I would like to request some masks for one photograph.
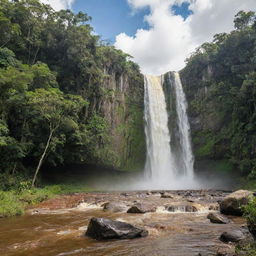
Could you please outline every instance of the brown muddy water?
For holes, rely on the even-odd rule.
[[[121,192],[76,194],[47,201],[39,205],[37,209],[30,209],[25,216],[0,220],[0,256],[64,256],[68,255],[75,256],[126,256],[130,255],[143,256],[173,256],[204,255],[215,255],[219,248],[223,248],[231,246],[218,241],[222,232],[239,228],[245,224],[244,218],[232,218],[231,224],[213,224],[206,218],[209,212],[217,209],[217,201],[224,197],[227,193],[220,191],[171,191],[173,198],[162,198],[160,192]],[[143,227],[149,231],[149,237],[130,240],[97,241],[84,236],[89,220],[93,217],[103,217],[128,222],[139,227]],[[152,213],[138,214],[104,212],[101,204],[112,201],[124,203],[129,206],[136,202],[148,203],[157,206],[157,211]],[[196,207],[197,212],[169,212],[164,208],[169,205],[177,205],[178,210],[183,207],[178,207],[178,205],[188,205]]]

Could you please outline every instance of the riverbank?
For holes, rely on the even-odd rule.
[[[19,216],[24,214],[26,209],[34,206],[44,201],[58,196],[59,195],[64,195],[64,194],[88,192],[92,190],[91,189],[82,185],[70,185],[63,184],[59,185],[50,185],[39,188],[28,188],[20,190],[0,191],[0,217],[6,217]]]
[[[92,183],[90,177],[86,183],[83,176],[79,177],[75,177],[69,176],[67,179],[63,178],[62,183],[47,185],[43,185],[38,188],[30,188],[26,187],[21,189],[12,189],[8,191],[4,191],[0,190],[0,217],[7,217],[18,216],[23,215],[26,209],[34,206],[48,199],[54,198],[60,195],[66,195],[75,193],[79,193],[100,191],[104,191],[104,187],[100,187],[98,183],[96,184]],[[256,190],[256,181],[240,180],[240,186],[237,186],[236,189],[243,188],[243,189]],[[91,187],[89,186],[90,182],[95,185]],[[116,176],[116,180],[118,177],[118,181],[120,181],[120,176]],[[82,180],[82,182],[78,182],[78,180]],[[101,181],[100,184],[104,184]]]

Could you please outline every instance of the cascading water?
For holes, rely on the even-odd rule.
[[[147,156],[145,168],[145,173],[148,179],[150,179],[154,185],[159,186],[164,186],[168,184],[173,178],[175,169],[170,147],[170,135],[168,127],[168,115],[167,111],[165,98],[162,86],[163,77],[151,76],[145,76],[145,95],[144,99],[145,109],[145,128],[147,148]]]
[[[179,136],[181,151],[180,162],[181,166],[178,167],[183,170],[182,171],[183,175],[189,177],[187,178],[192,178],[194,174],[194,158],[193,156],[191,143],[190,136],[190,127],[187,114],[187,103],[185,93],[184,93],[182,85],[179,74],[178,72],[174,72],[174,85],[176,100],[177,123],[178,127]]]
[[[171,138],[168,126],[168,115],[166,102],[163,87],[163,76],[145,76],[145,95],[144,99],[145,109],[145,128],[147,147],[147,156],[145,168],[145,172],[146,176],[152,185],[157,188],[180,188],[180,186],[190,186],[193,182],[193,168],[194,160],[192,152],[190,137],[190,128],[187,115],[187,104],[185,95],[182,86],[179,73],[172,73],[175,79],[171,79],[171,74],[169,78],[172,82],[176,100],[177,123],[178,131],[180,152],[179,161],[176,159],[175,154],[171,153],[176,149],[171,149]]]

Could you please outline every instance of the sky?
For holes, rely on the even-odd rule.
[[[133,60],[139,64],[143,73],[159,75],[169,71],[177,71],[181,69],[185,66],[185,60],[201,43],[212,41],[213,35],[224,32],[230,32],[233,28],[233,22],[235,14],[240,10],[249,11],[249,10],[256,11],[256,0],[40,0],[51,5],[55,10],[69,8],[76,12],[81,11],[85,12],[92,17],[92,25],[96,33],[109,43],[114,44],[116,48],[120,49],[134,57]]]

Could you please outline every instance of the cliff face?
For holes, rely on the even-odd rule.
[[[100,157],[105,165],[109,165],[117,169],[134,171],[143,169],[145,161],[146,148],[145,144],[144,123],[144,85],[143,76],[139,72],[136,76],[125,73],[118,75],[113,72],[107,74],[105,78],[102,86],[105,93],[99,103],[99,109],[107,123],[108,127],[108,143],[104,145],[104,147],[100,154]]]
[[[180,72],[183,86],[187,97],[188,105],[188,114],[191,127],[191,134],[194,154],[195,156],[195,170],[202,171],[227,172],[233,170],[235,166],[232,161],[231,153],[230,152],[231,142],[227,135],[231,121],[231,115],[221,109],[218,96],[212,94],[216,85],[213,81],[215,73],[214,72],[214,67],[208,64],[196,74],[189,72],[189,69],[185,69]]]

